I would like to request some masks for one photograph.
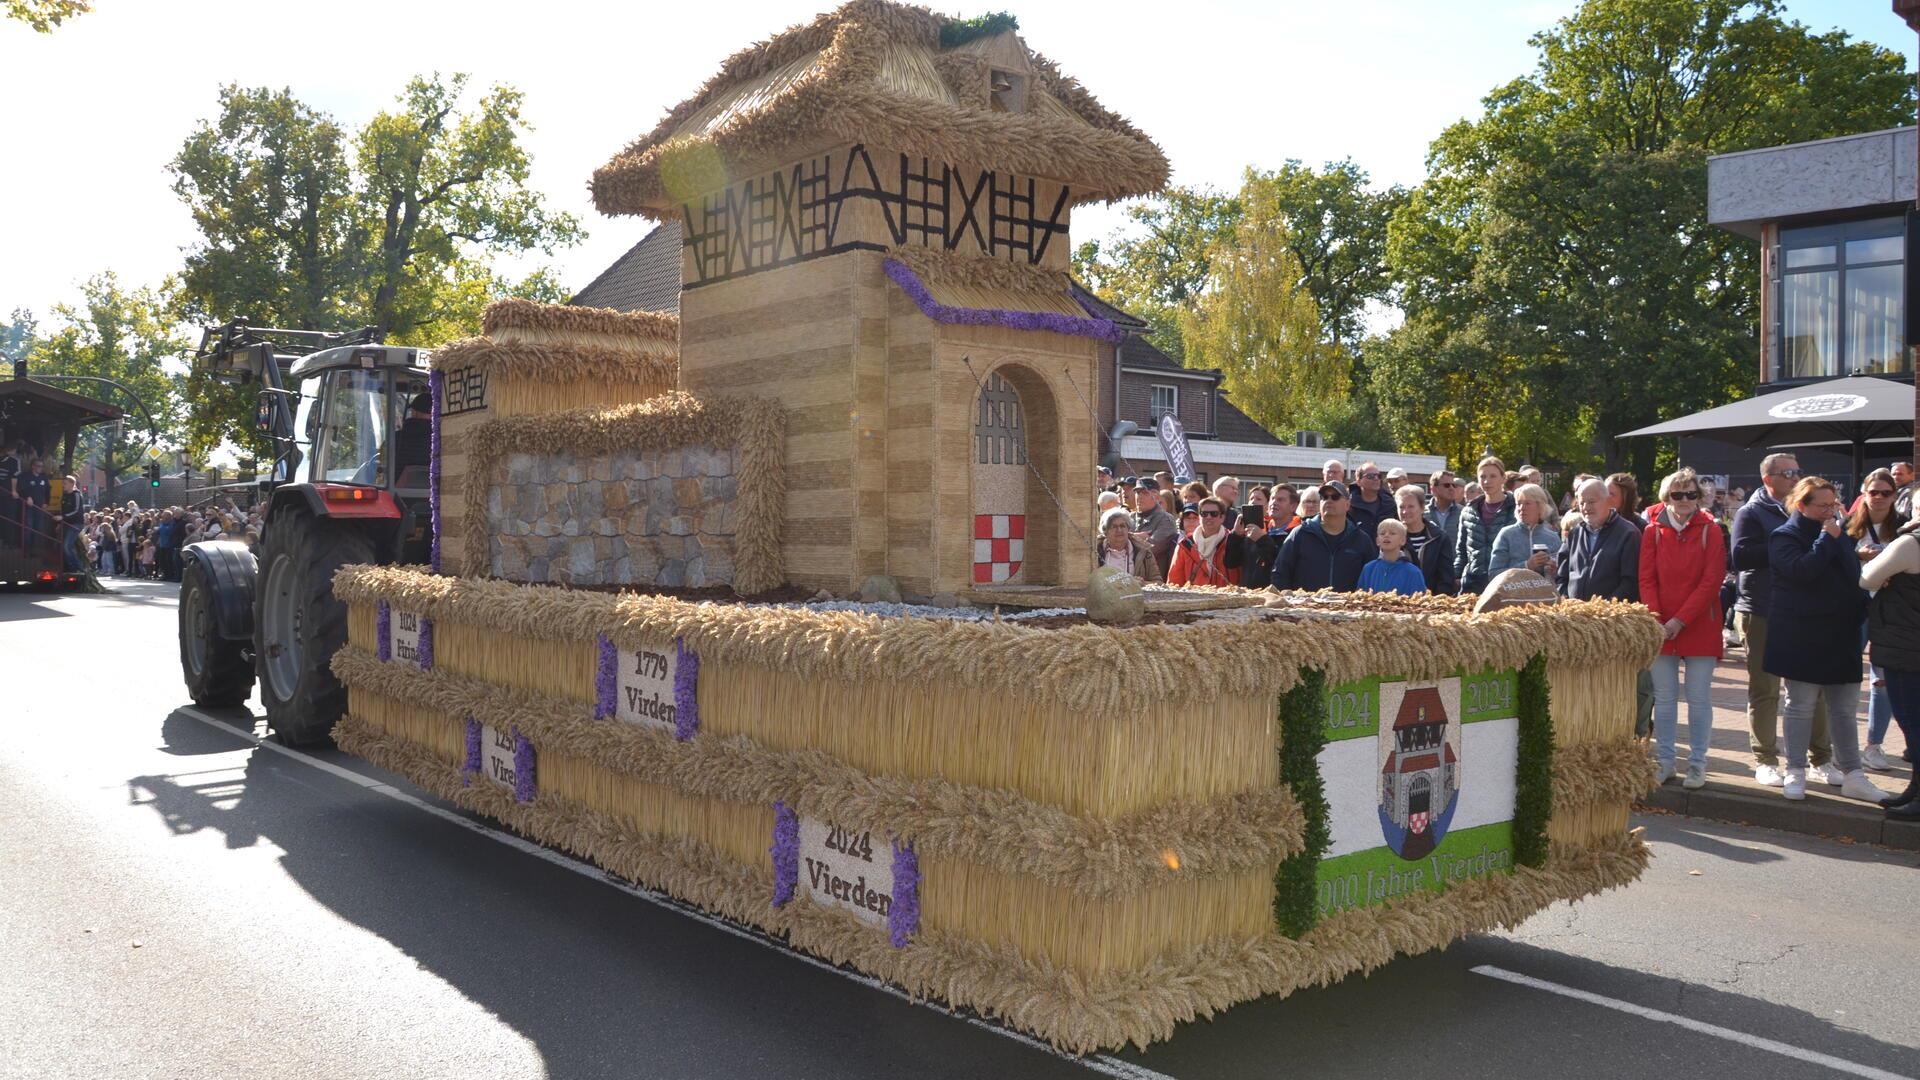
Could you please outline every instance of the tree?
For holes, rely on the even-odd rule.
[[[23,22],[36,32],[48,33],[67,19],[93,10],[91,0],[0,0],[0,17],[10,20]]]
[[[1224,374],[1223,386],[1241,410],[1270,430],[1286,430],[1313,405],[1348,393],[1351,358],[1339,344],[1325,341],[1319,314],[1292,248],[1282,206],[1270,188],[1250,183],[1242,192],[1243,210],[1231,234],[1216,240],[1206,253],[1210,281],[1178,317],[1189,366],[1220,368]]]
[[[150,289],[124,290],[112,272],[96,275],[83,285],[81,304],[55,306],[56,328],[36,342],[28,359],[33,375],[87,376],[114,381],[131,391],[138,403],[116,387],[101,383],[56,381],[58,387],[118,405],[127,417],[122,423],[94,425],[83,432],[81,445],[107,475],[109,487],[142,459],[152,433],[169,442],[178,436],[180,409],[177,378],[166,371],[162,361],[183,356],[188,346],[173,330],[165,297]],[[158,432],[147,431],[146,416],[151,415]]]
[[[323,331],[373,326],[389,340],[428,347],[477,332],[484,305],[507,295],[557,299],[566,293],[544,269],[517,283],[498,274],[495,259],[577,242],[582,234],[573,216],[549,211],[528,185],[530,162],[520,141],[526,130],[519,91],[499,85],[469,104],[465,74],[413,78],[391,109],[352,133],[284,91],[224,87],[218,117],[193,131],[171,164],[175,187],[201,234],[182,275],[180,317],[215,324],[240,317],[251,324]],[[195,373],[187,381],[189,444],[210,448],[227,438],[262,449],[252,430],[255,395]]]
[[[1114,234],[1104,249],[1099,241],[1087,241],[1074,252],[1075,274],[1101,297],[1144,319],[1150,325],[1146,337],[1170,357],[1184,361],[1185,347],[1179,323],[1180,314],[1206,289],[1211,277],[1211,253],[1215,244],[1233,231],[1240,214],[1239,202],[1209,188],[1174,188],[1129,207],[1126,214],[1138,232]]]
[[[1245,206],[1250,188],[1261,188],[1276,207],[1286,227],[1287,248],[1301,267],[1302,280],[1314,298],[1327,339],[1351,348],[1362,338],[1362,320],[1369,304],[1389,301],[1393,282],[1385,261],[1388,225],[1407,193],[1397,186],[1378,192],[1368,189],[1369,175],[1349,159],[1329,163],[1319,172],[1291,159],[1273,172],[1248,172],[1239,200]]]
[[[1752,244],[1706,222],[1705,159],[1709,154],[1911,123],[1914,89],[1898,53],[1781,19],[1776,0],[1588,0],[1573,15],[1531,40],[1541,54],[1537,70],[1490,93],[1482,117],[1448,127],[1429,148],[1429,177],[1393,218],[1387,249],[1411,327],[1399,337],[1394,368],[1373,380],[1383,400],[1410,407],[1409,393],[1496,371],[1524,407],[1514,408],[1503,446],[1524,452],[1546,445],[1650,474],[1655,446],[1615,442],[1617,433],[1733,398],[1749,383],[1757,341],[1757,253]],[[1451,443],[1478,439],[1503,425],[1455,415],[1439,402],[1408,426],[1442,425]],[[1471,355],[1485,364],[1468,373],[1458,368]]]

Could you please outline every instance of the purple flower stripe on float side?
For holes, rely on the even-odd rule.
[[[429,618],[422,616],[419,621],[419,631],[417,651],[418,664],[421,670],[425,671],[432,670],[433,664],[433,621]]]
[[[943,324],[1000,326],[1018,330],[1045,331],[1118,343],[1124,340],[1126,331],[1110,320],[1043,312],[953,307],[938,303],[916,273],[896,259],[886,259],[883,264],[885,272],[916,304],[927,317]]]
[[[617,706],[617,675],[618,653],[617,648],[607,635],[603,634],[598,637],[598,661],[596,675],[596,702],[594,715],[596,719],[610,718],[615,714]]]
[[[892,902],[887,916],[891,945],[896,948],[904,948],[918,931],[919,917],[917,855],[911,845],[893,841],[893,856]]]
[[[377,608],[377,659],[382,662],[390,661],[391,657],[391,610],[387,602],[380,601]]]
[[[699,667],[699,656],[684,646],[683,639],[676,638],[675,645],[677,654],[674,686],[676,738],[682,742],[691,739],[698,729],[697,682]]]
[[[470,785],[473,778],[481,769],[482,724],[470,717],[466,719],[465,742],[465,751],[466,757],[462,769],[463,784]]]
[[[516,802],[525,803],[533,801],[537,793],[536,774],[536,752],[530,741],[516,729],[514,736],[514,797]]]
[[[440,481],[441,473],[441,428],[444,373],[438,369],[429,373],[430,413],[430,454],[429,471],[430,567],[437,574],[441,569],[441,532],[442,526]],[[423,650],[427,646],[423,637]]]
[[[797,887],[799,856],[799,828],[797,815],[785,802],[776,801],[775,806],[776,816],[773,839],[770,851],[775,876],[773,906],[782,907],[791,900]]]

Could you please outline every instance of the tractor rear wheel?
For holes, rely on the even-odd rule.
[[[332,593],[332,579],[340,566],[376,562],[372,543],[362,531],[344,523],[316,518],[294,509],[270,524],[262,547],[254,616],[256,662],[260,672],[260,692],[270,728],[284,743],[297,746],[325,743],[335,722],[345,713],[346,692],[330,670],[331,657],[347,642],[347,608]]]

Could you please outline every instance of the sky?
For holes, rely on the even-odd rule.
[[[213,118],[223,84],[282,87],[351,128],[390,105],[413,73],[465,71],[478,87],[505,82],[525,92],[533,182],[553,207],[577,214],[589,235],[583,243],[515,266],[552,265],[569,288],[581,288],[647,231],[645,219],[601,217],[592,207],[585,187],[591,172],[692,92],[734,51],[812,16],[834,0],[737,0],[732,5],[468,0],[96,0],[96,10],[47,35],[0,23],[0,315],[22,306],[39,313],[77,298],[82,280],[110,269],[128,286],[152,285],[177,269],[196,236],[165,167],[197,122]],[[1353,158],[1379,184],[1419,182],[1429,141],[1452,121],[1478,114],[1481,96],[1535,65],[1528,37],[1575,10],[1574,0],[1475,0],[1453,5],[1424,0],[1184,0],[1178,4],[1138,1],[991,0],[976,9],[932,5],[965,16],[1005,7],[1019,18],[1023,38],[1160,143],[1172,164],[1174,183],[1233,187],[1244,168]],[[1882,0],[1787,0],[1789,17],[1899,48],[1914,65],[1915,39]],[[1124,221],[1116,208],[1088,207],[1074,214],[1074,241],[1107,236]]]

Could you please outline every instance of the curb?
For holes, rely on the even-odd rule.
[[[1920,822],[1886,820],[1883,811],[1860,802],[1815,795],[1802,802],[1792,802],[1777,794],[1762,795],[1710,783],[1704,788],[1690,791],[1676,784],[1661,786],[1637,801],[1636,806],[1687,816],[1770,828],[1796,833],[1843,839],[1909,851],[1920,851]]]

